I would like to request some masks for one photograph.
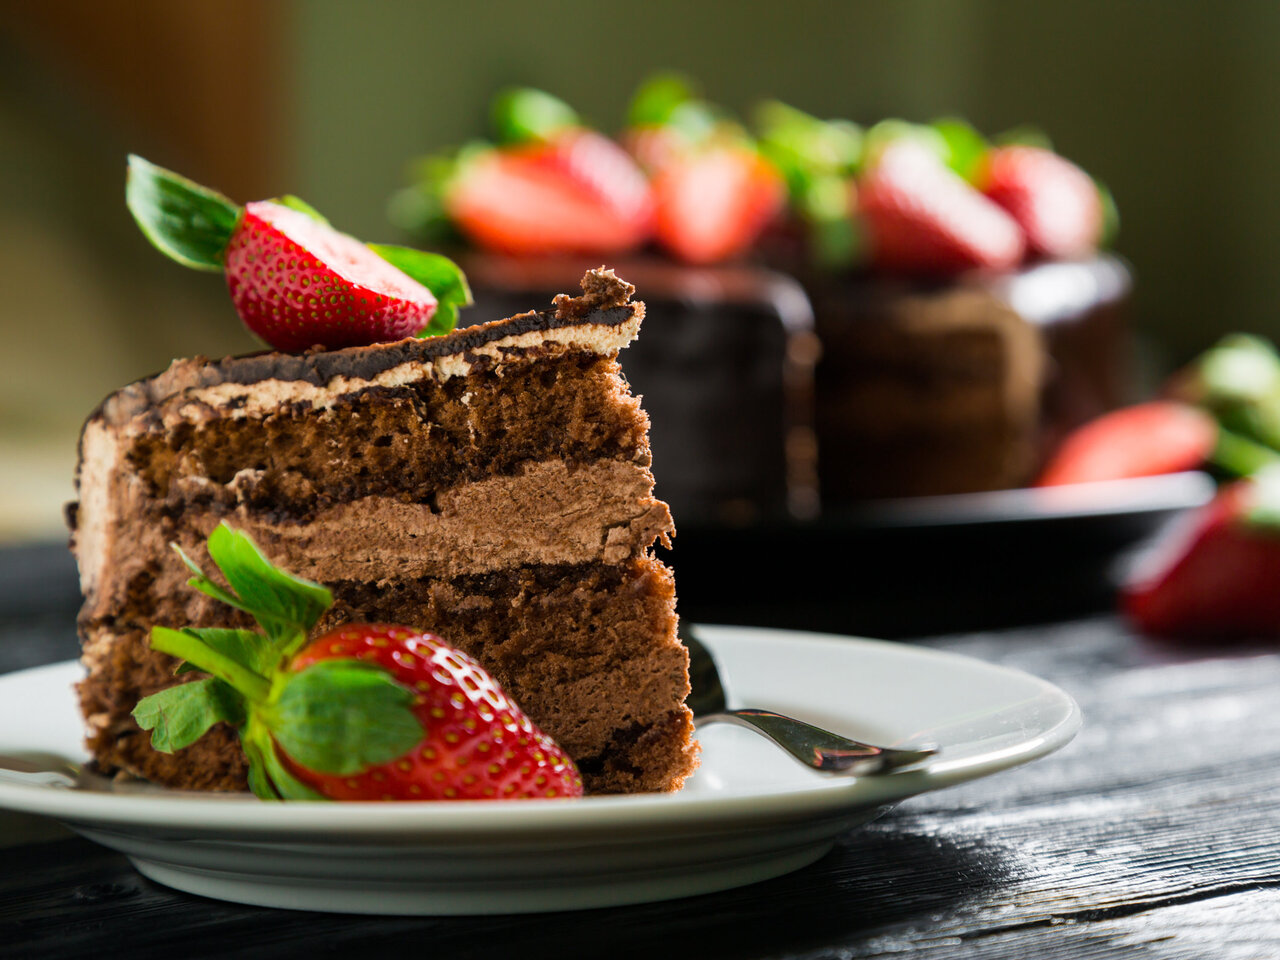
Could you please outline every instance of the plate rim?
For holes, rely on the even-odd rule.
[[[213,841],[228,836],[303,842],[332,837],[340,844],[410,839],[449,842],[536,837],[611,835],[624,823],[631,830],[705,831],[710,825],[725,829],[841,816],[853,810],[895,802],[1018,766],[1057,750],[1073,739],[1083,720],[1078,703],[1057,685],[1019,669],[955,652],[893,641],[766,627],[696,625],[712,650],[735,634],[849,649],[873,649],[912,659],[958,663],[1030,683],[1059,708],[1055,722],[1010,746],[948,761],[944,754],[923,766],[868,777],[837,779],[801,789],[795,787],[730,796],[665,794],[591,797],[575,800],[545,800],[524,804],[495,804],[481,800],[421,803],[265,804],[248,795],[218,796],[170,791],[153,794],[106,794],[0,779],[0,809],[37,814],[100,831],[185,831]],[[0,682],[17,682],[36,673],[66,673],[70,681],[82,669],[75,659],[0,675]],[[248,820],[242,815],[248,805],[258,814]]]

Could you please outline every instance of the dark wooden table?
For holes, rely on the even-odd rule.
[[[919,639],[915,642],[1025,669],[1063,686],[1080,701],[1085,729],[1067,749],[1027,766],[960,787],[915,798],[847,837],[822,861],[791,875],[737,890],[667,903],[549,915],[482,918],[385,918],[281,912],[231,905],[176,893],[141,878],[123,856],[35,824],[42,840],[11,836],[0,852],[0,956],[53,958],[86,956],[259,957],[386,955],[467,958],[613,957],[787,958],[924,957],[933,958],[1280,957],[1280,647],[1188,649],[1137,639],[1112,617],[1100,615],[1046,625]],[[58,549],[34,549],[0,554],[0,672],[74,657],[74,592]]]

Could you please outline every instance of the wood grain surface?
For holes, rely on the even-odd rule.
[[[1275,708],[1280,682],[1279,648],[1185,648],[1141,640],[1108,616],[997,632],[922,639],[919,643],[1025,669],[1062,685],[1081,702],[1086,724],[1074,743],[1055,755],[981,781],[913,799],[847,837],[823,861],[789,876],[723,893],[652,905],[537,916],[481,918],[379,918],[282,912],[225,904],[176,893],[140,878],[123,857],[75,837],[0,849],[0,956],[58,958],[130,951],[135,957],[263,957],[373,955],[380,951],[457,959],[494,957],[902,958],[1082,958],[1134,956],[1166,958],[1268,958],[1280,956],[1280,713]],[[69,619],[28,611],[0,620],[0,671],[62,659],[75,650]]]

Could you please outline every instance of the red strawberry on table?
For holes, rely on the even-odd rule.
[[[1273,468],[1249,480],[1240,481],[1223,488],[1213,502],[1203,508],[1155,548],[1145,564],[1122,591],[1122,608],[1135,626],[1147,634],[1170,637],[1216,639],[1280,636],[1280,477]]]
[[[780,212],[785,198],[785,184],[773,165],[752,148],[736,143],[717,143],[692,148],[662,163],[653,182],[657,208],[655,233],[659,242],[676,257],[691,264],[713,263],[739,256],[751,246],[768,223]]]
[[[647,179],[623,148],[603,135],[579,127],[558,133],[552,139],[496,148],[466,159],[446,191],[444,202],[452,220],[467,237],[485,248],[518,255],[568,253],[608,255],[630,251],[648,240],[653,224],[653,197]]]
[[[262,799],[392,800],[581,797],[582,781],[571,760],[520,711],[476,662],[432,635],[405,626],[350,624],[310,641],[307,633],[333,601],[328,589],[273,568],[249,538],[223,524],[210,535],[208,549],[231,589],[211,582],[185,555],[197,589],[252,614],[264,630],[153,628],[151,647],[185,660],[179,673],[198,668],[211,676],[175,686],[141,700],[133,714],[142,728],[153,732],[152,746],[167,753],[190,745],[220,720],[238,728],[249,765],[250,788]]]
[[[130,156],[125,200],[141,229],[157,248],[179,263],[198,269],[224,272],[234,306],[247,327],[277,350],[301,351],[317,344],[330,349],[448,332],[456,324],[457,309],[471,301],[463,273],[451,261],[439,255],[388,245],[366,245],[332,228],[316,211],[295,198],[253,202],[241,207],[221,195],[136,156]]]
[[[1104,228],[1104,210],[1099,190],[1090,177],[1076,165],[1048,149],[1032,146],[1009,146],[990,150],[979,180],[985,195],[1009,212],[1022,228],[1030,251],[1034,254],[1056,259],[1084,256],[1093,251],[1099,243]]]
[[[908,138],[888,144],[858,184],[857,208],[865,223],[876,267],[893,272],[943,274],[976,268],[1009,269],[1022,261],[1025,243],[1017,223],[1002,209],[945,166],[938,154]]]
[[[1205,463],[1214,451],[1218,438],[1218,427],[1213,418],[1198,408],[1172,401],[1153,401],[1108,413],[1082,426],[1067,436],[1042,472],[1036,485],[1048,486],[1156,475],[1194,469]]]

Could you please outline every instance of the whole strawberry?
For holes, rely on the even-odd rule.
[[[1196,407],[1172,401],[1151,401],[1106,413],[1069,433],[1044,468],[1036,483],[1040,487],[1148,476],[1195,469],[1206,463],[1214,452],[1219,439],[1219,429],[1211,416]]]
[[[1011,216],[949,169],[937,154],[911,139],[905,138],[888,144],[857,185],[858,212],[864,220],[875,266],[888,271],[927,274],[947,274],[975,268],[1008,269],[1021,262],[1025,249],[1021,230]]]
[[[331,349],[448,332],[456,324],[457,310],[471,301],[463,273],[445,257],[401,247],[364,244],[332,228],[315,210],[293,197],[249,203],[242,208],[220,194],[135,156],[130,157],[125,200],[141,229],[157,248],[179,263],[198,269],[224,272],[234,306],[248,328],[277,350],[300,351],[316,345]]]
[[[753,148],[741,143],[717,143],[691,147],[666,163],[655,176],[656,238],[667,251],[685,263],[702,264],[718,262],[745,254],[771,220],[781,211],[785,197],[785,184],[774,166]]]
[[[1188,517],[1154,546],[1121,592],[1121,607],[1133,624],[1145,634],[1166,637],[1221,640],[1280,636],[1280,493],[1280,475],[1274,467],[1223,487],[1212,502]]]
[[[555,133],[549,140],[492,148],[467,157],[459,166],[444,194],[443,205],[459,230],[473,242],[485,248],[515,255],[554,254],[612,255],[635,249],[648,239],[653,226],[653,197],[649,184],[635,162],[617,143],[591,130],[574,128]]]
[[[987,153],[984,171],[979,172],[978,181],[985,195],[1009,212],[1022,228],[1030,251],[1036,255],[1057,259],[1083,256],[1093,251],[1099,244],[1104,229],[1104,207],[1098,188],[1090,177],[1076,165],[1046,148],[1020,145],[996,148]]]
[[[728,119],[723,112],[700,98],[690,80],[678,74],[660,73],[649,78],[637,90],[628,111],[627,128],[622,139],[631,153],[652,176],[655,209],[654,238],[669,254],[686,263],[710,264],[744,255],[783,208],[787,187],[775,164],[765,157],[744,129]]]
[[[250,788],[262,799],[398,800],[581,797],[582,781],[572,762],[552,740],[536,728],[476,662],[432,635],[405,626],[351,624],[309,641],[306,634],[333,601],[328,589],[278,570],[265,559],[249,537],[222,524],[209,537],[208,550],[230,586],[230,591],[210,581],[186,555],[196,589],[254,615],[263,630],[153,628],[151,647],[185,660],[178,671],[203,670],[211,676],[164,690],[141,700],[133,713],[141,728],[152,731],[152,746],[167,753],[189,745],[219,721],[237,726],[249,765]]]

